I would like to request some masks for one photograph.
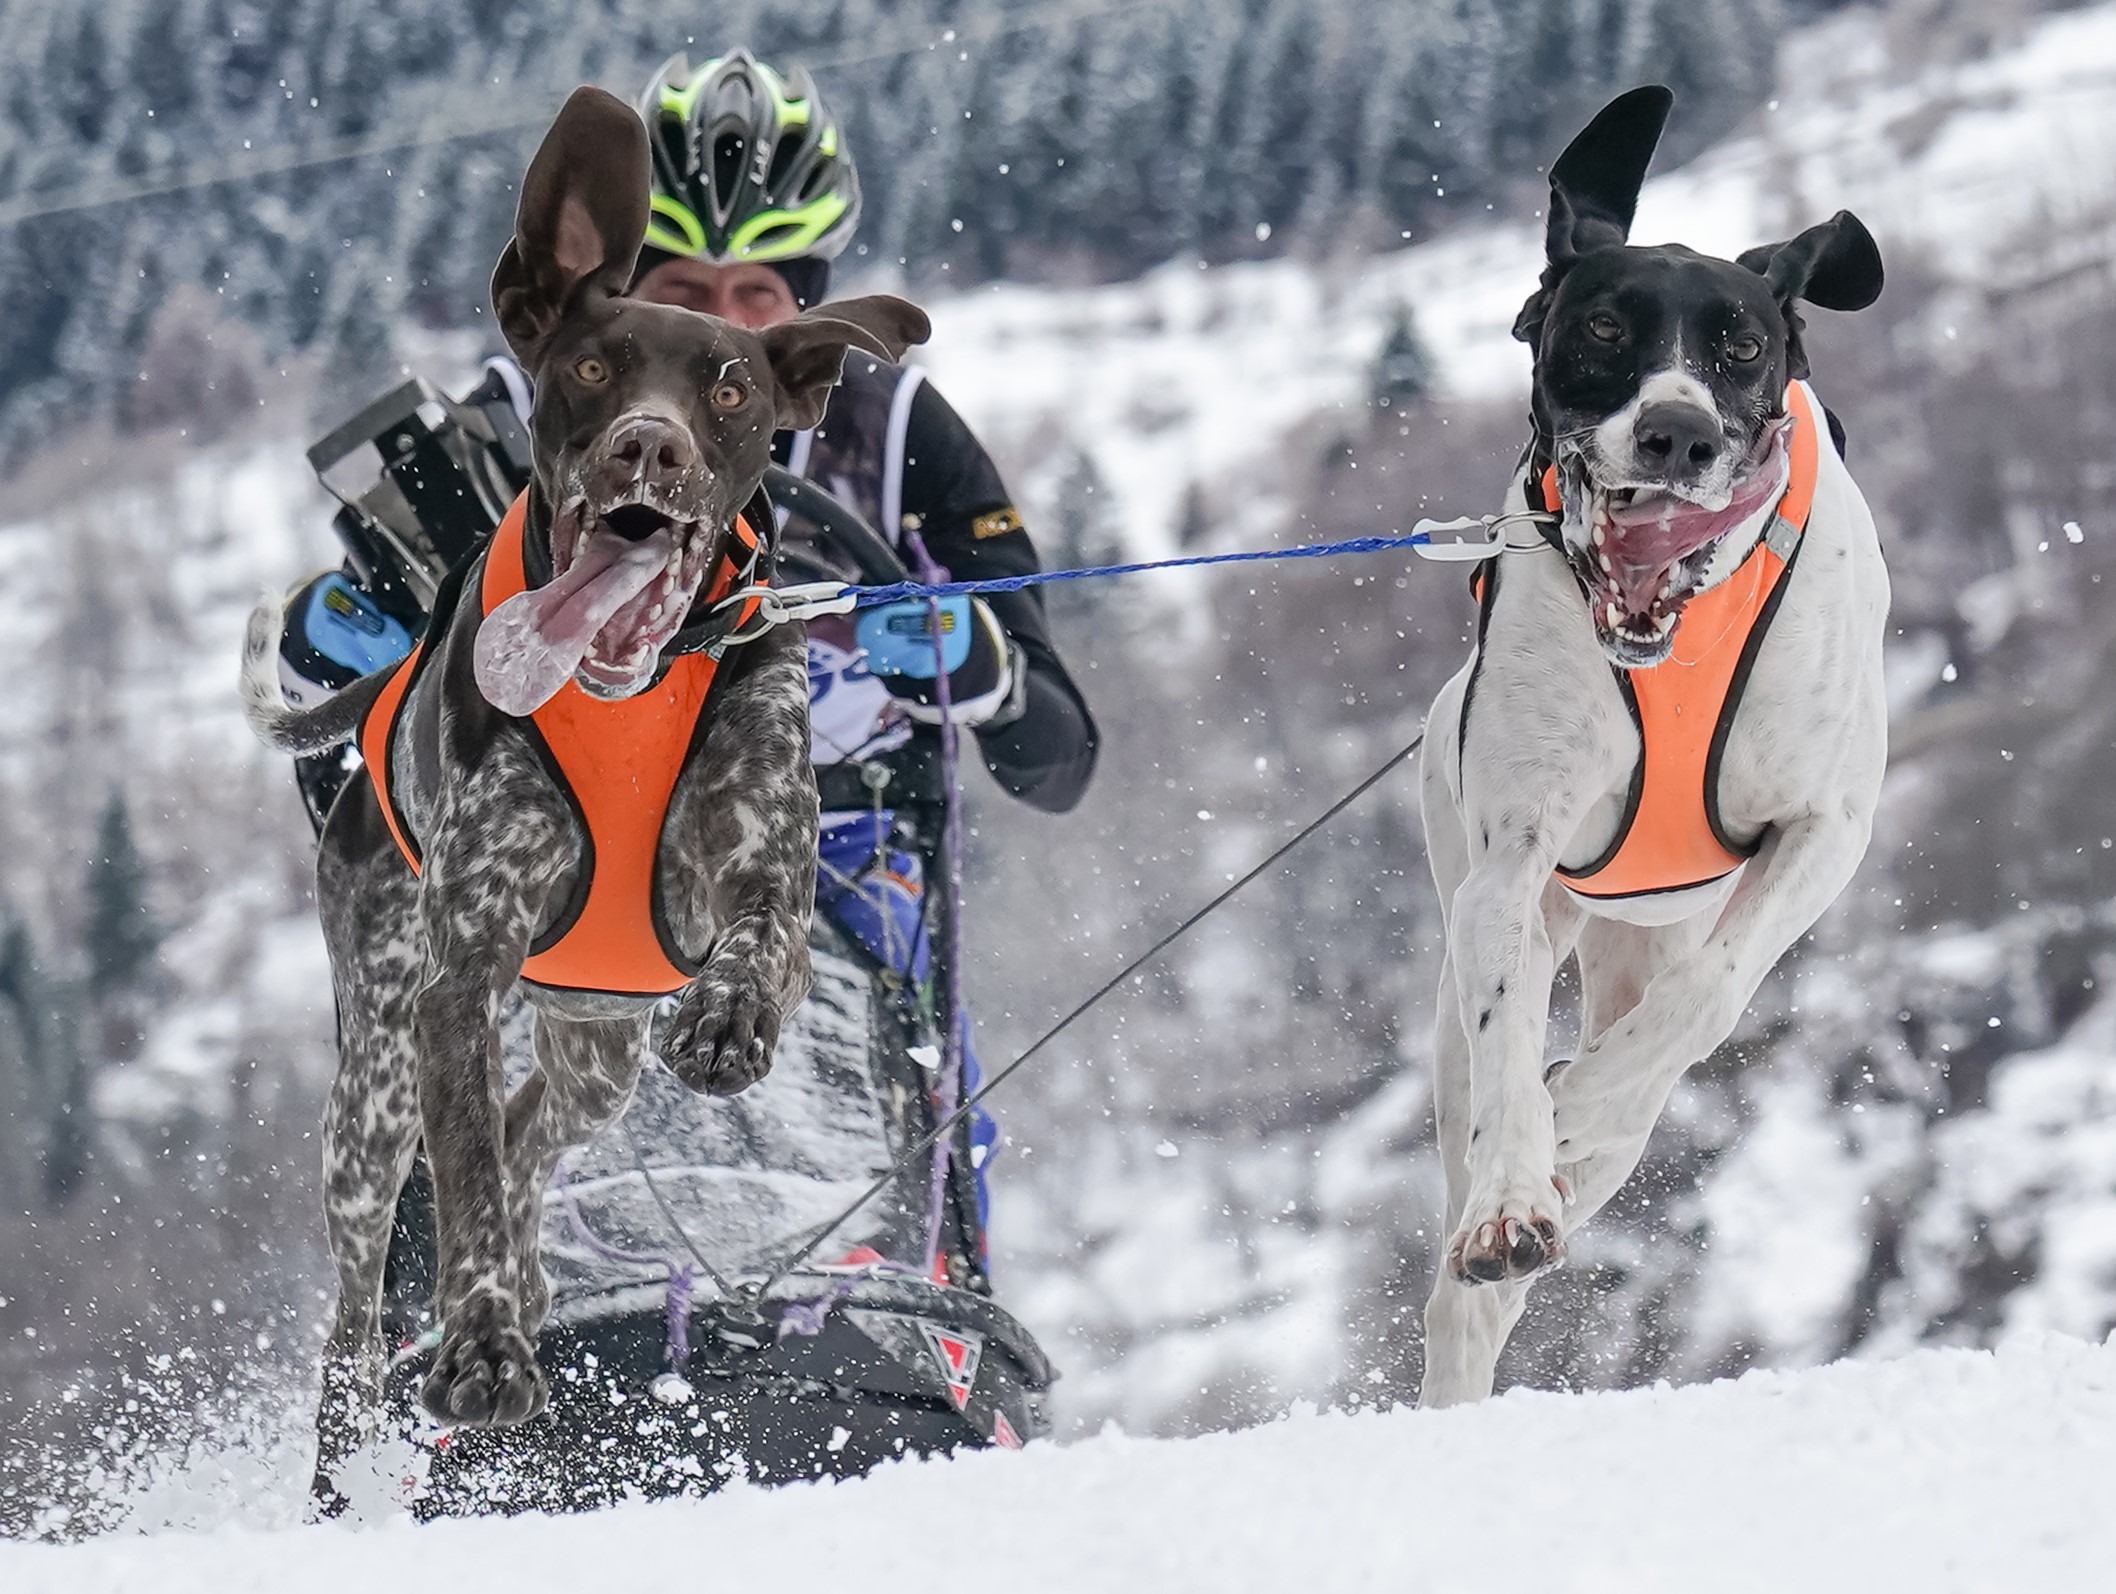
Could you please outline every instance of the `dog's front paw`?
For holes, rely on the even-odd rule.
[[[473,1327],[447,1332],[421,1389],[421,1402],[435,1419],[446,1424],[501,1426],[520,1423],[544,1410],[549,1391],[531,1340],[514,1325],[487,1320]]]
[[[683,994],[661,1041],[661,1055],[666,1065],[691,1090],[714,1095],[735,1095],[759,1081],[771,1067],[780,1019],[778,1007],[741,958],[716,954]]]
[[[1564,1192],[1557,1180],[1544,1181],[1539,1191],[1523,1183],[1494,1198],[1469,1202],[1464,1222],[1448,1244],[1447,1263],[1452,1278],[1467,1285],[1523,1278],[1562,1259],[1564,1244],[1561,1214]]]

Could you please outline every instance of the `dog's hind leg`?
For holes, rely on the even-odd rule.
[[[1663,971],[1696,952],[1717,914],[1716,908],[1668,926],[1640,926],[1614,920],[1589,918],[1577,945],[1581,1002],[1578,1057],[1594,1056],[1599,1042],[1636,1009],[1650,983]],[[1649,1119],[1629,1155],[1617,1157],[1604,1154],[1582,1162],[1565,1158],[1574,1141],[1562,1131],[1560,1170],[1571,1194],[1564,1217],[1567,1237],[1600,1210],[1635,1168],[1652,1127]],[[1557,1103],[1568,1099],[1566,1076],[1576,1065],[1569,1061],[1554,1067],[1549,1075],[1557,1123]]]
[[[1709,933],[1700,937],[1693,926],[1671,926],[1654,944],[1655,966],[1634,1003],[1609,1025],[1552,1084],[1559,1162],[1575,1193],[1574,1222],[1605,1203],[1635,1167],[1675,1083],[1728,1037],[1768,971],[1848,883],[1866,847],[1870,817],[1848,805],[1836,812],[1803,819],[1770,836]]]
[[[509,1097],[506,1112],[506,1166],[509,1221],[519,1277],[522,1331],[534,1336],[549,1311],[549,1288],[540,1259],[539,1236],[543,1199],[559,1161],[569,1149],[582,1145],[619,1116],[629,1102],[641,1063],[648,1017],[587,1020],[566,1019],[540,1012],[535,1019],[536,1072]]]
[[[346,1504],[333,1478],[343,1462],[376,1434],[382,1407],[384,1371],[379,1312],[385,1265],[397,1202],[420,1140],[410,1006],[423,963],[412,878],[393,854],[360,844],[356,794],[350,794],[319,858],[319,891],[337,1001],[340,1061],[323,1124],[325,1218],[339,1290],[324,1359],[314,1494],[321,1510],[333,1515]]]

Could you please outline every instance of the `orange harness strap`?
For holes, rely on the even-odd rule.
[[[652,996],[680,990],[697,970],[671,939],[655,893],[656,862],[668,807],[696,736],[720,664],[715,652],[679,655],[656,683],[628,699],[608,701],[592,697],[571,680],[526,722],[581,823],[586,840],[575,898],[537,940],[522,968],[523,977],[547,988]],[[388,761],[392,729],[420,653],[415,650],[399,667],[371,710],[360,737],[385,820],[415,873],[420,856],[391,799]],[[489,544],[479,595],[480,616],[527,588],[523,544],[526,521],[526,495],[512,506]],[[709,603],[727,595],[737,576],[736,563],[724,559],[705,595]],[[750,550],[757,546],[757,533],[740,518],[734,532]],[[739,619],[747,623],[758,605],[752,598]]]
[[[1578,870],[1558,870],[1567,887],[1586,898],[1609,899],[1680,890],[1721,878],[1754,854],[1757,845],[1731,841],[1721,825],[1717,800],[1718,762],[1751,668],[1776,607],[1775,599],[1809,517],[1818,469],[1818,429],[1813,405],[1801,383],[1788,385],[1785,405],[1793,418],[1788,486],[1763,537],[1731,578],[1689,600],[1668,658],[1653,668],[1616,672],[1639,727],[1643,752],[1624,817],[1607,852]],[[1542,482],[1546,503],[1557,502],[1554,470]]]

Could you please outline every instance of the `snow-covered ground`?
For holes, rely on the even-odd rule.
[[[1990,1352],[1948,1351],[1693,1387],[1581,1396],[1514,1393],[1478,1409],[1302,1416],[1245,1432],[1166,1442],[1118,1437],[892,1466],[865,1480],[626,1507],[589,1516],[268,1530],[226,1526],[201,1534],[111,1537],[76,1547],[0,1545],[0,1584],[15,1594],[318,1594],[395,1589],[564,1590],[785,1586],[924,1591],[964,1581],[1017,1594],[1144,1590],[1277,1594],[1299,1589],[1647,1594],[1664,1590],[1783,1594],[2106,1589],[2116,1557],[2116,1346],[2038,1335]]]

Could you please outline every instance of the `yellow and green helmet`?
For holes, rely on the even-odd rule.
[[[681,52],[661,65],[638,102],[653,154],[652,213],[645,241],[648,250],[721,264],[834,258],[847,246],[860,212],[858,172],[806,69],[776,70],[740,47],[693,70]]]

